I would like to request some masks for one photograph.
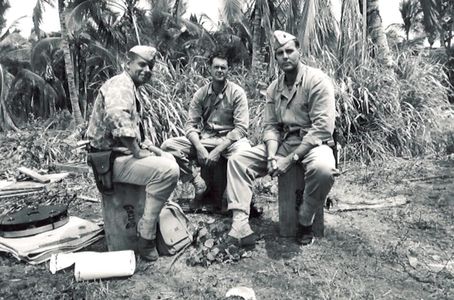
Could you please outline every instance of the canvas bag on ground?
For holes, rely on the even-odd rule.
[[[157,235],[157,249],[160,255],[173,255],[175,254],[193,241],[193,230],[188,219],[181,208],[177,203],[169,201],[165,205],[161,211],[159,217]]]

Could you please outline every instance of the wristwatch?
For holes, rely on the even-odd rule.
[[[300,158],[298,154],[296,152],[292,157],[292,161],[295,162],[299,162]]]

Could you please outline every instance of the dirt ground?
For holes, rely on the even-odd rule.
[[[19,262],[8,254],[0,253],[0,299],[224,299],[227,291],[232,287],[243,286],[253,288],[258,299],[454,299],[454,205],[454,161],[452,157],[443,156],[436,158],[414,159],[397,159],[373,166],[354,164],[342,166],[342,175],[337,178],[330,197],[334,200],[334,208],[325,211],[325,237],[317,239],[314,244],[302,249],[292,240],[279,237],[276,195],[276,188],[265,191],[262,187],[256,189],[258,205],[264,208],[264,216],[252,221],[252,227],[262,238],[249,256],[233,263],[216,263],[207,267],[187,265],[187,260],[191,253],[190,248],[183,253],[168,271],[174,257],[161,257],[156,263],[148,263],[138,259],[135,274],[128,278],[75,282],[73,268],[69,268],[51,275],[48,264],[34,266]],[[101,215],[100,203],[87,202],[79,199],[70,206],[69,214],[99,220]],[[63,185],[97,196],[93,184],[80,174],[67,179]],[[387,208],[359,209],[359,205],[391,201],[397,197],[405,197],[407,204]],[[216,222],[229,222],[228,218],[217,215],[191,214],[190,219],[194,222],[214,218]],[[106,251],[105,239],[84,250]],[[335,210],[343,204],[349,204],[351,209],[346,211]],[[0,211],[4,211],[7,205],[4,199],[0,199]],[[269,178],[264,178],[267,185],[274,184]]]

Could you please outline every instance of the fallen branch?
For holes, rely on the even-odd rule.
[[[44,189],[42,188],[36,188],[34,189],[24,189],[6,190],[0,190],[0,195],[9,195],[21,193],[30,192],[39,191]]]
[[[31,169],[24,167],[19,167],[18,170],[21,174],[22,173],[35,180],[42,183],[49,183],[50,181],[51,180]]]
[[[92,202],[100,202],[100,200],[96,198],[91,197],[83,195],[78,195],[77,198],[78,199],[87,201]]]
[[[30,191],[37,190],[45,188],[45,184],[40,183],[31,181],[21,181],[17,182],[11,181],[4,181],[2,187],[0,187],[0,191],[15,191],[19,190],[24,191]]]
[[[407,198],[402,196],[394,197],[367,202],[366,201],[356,202],[342,202],[340,201],[334,202],[334,206],[326,212],[336,212],[353,211],[357,210],[376,209],[386,208],[403,205],[407,204],[408,202]]]
[[[90,172],[90,168],[87,164],[81,163],[66,164],[54,163],[53,166],[57,171],[64,171],[74,173],[79,173],[81,174]]]
[[[445,179],[454,177],[449,175],[444,174],[443,175],[433,176],[425,177],[411,178],[406,180],[412,182],[417,181],[426,181],[436,179]]]
[[[44,192],[44,189],[40,190],[33,191],[21,193],[16,193],[6,194],[0,195],[0,199],[14,197],[22,196],[26,196],[40,193]]]

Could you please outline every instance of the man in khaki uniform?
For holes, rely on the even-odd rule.
[[[229,235],[233,242],[245,247],[254,246],[256,238],[248,222],[249,206],[252,196],[252,186],[254,179],[265,175],[278,176],[287,172],[293,164],[303,164],[305,171],[305,186],[303,203],[299,208],[299,221],[302,227],[301,234],[296,240],[303,245],[311,244],[313,240],[312,225],[316,209],[323,204],[334,182],[335,162],[333,152],[329,145],[333,142],[332,137],[335,121],[335,106],[334,91],[331,79],[320,70],[303,65],[300,61],[299,44],[296,38],[292,35],[282,31],[275,31],[274,36],[275,54],[279,67],[283,72],[268,88],[266,98],[263,144],[241,152],[231,157],[228,162],[226,195],[228,200],[228,209],[233,211],[233,221]]]
[[[227,79],[229,66],[227,57],[221,52],[215,52],[210,58],[209,62],[212,79],[209,83],[198,89],[194,95],[189,107],[188,118],[185,128],[186,136],[168,139],[162,144],[161,149],[174,155],[180,167],[182,182],[192,182],[195,188],[196,197],[191,203],[192,208],[198,208],[197,200],[204,193],[206,186],[204,181],[199,174],[193,171],[190,165],[191,161],[196,160],[201,167],[214,167],[219,160],[221,156],[228,158],[235,153],[251,147],[247,138],[247,132],[249,125],[248,100],[243,88]]]
[[[109,79],[103,84],[95,101],[86,136],[90,139],[90,152],[97,153],[112,151],[115,157],[112,168],[113,172],[112,181],[127,183],[145,186],[146,194],[143,214],[138,223],[137,228],[139,237],[138,248],[140,255],[144,258],[151,261],[158,259],[158,255],[155,242],[158,217],[162,208],[177,184],[179,177],[179,168],[173,156],[152,145],[150,141],[144,137],[141,127],[141,115],[143,104],[141,96],[138,90],[139,86],[149,81],[155,60],[156,48],[138,45],[130,49],[128,53],[128,58],[124,72]]]

